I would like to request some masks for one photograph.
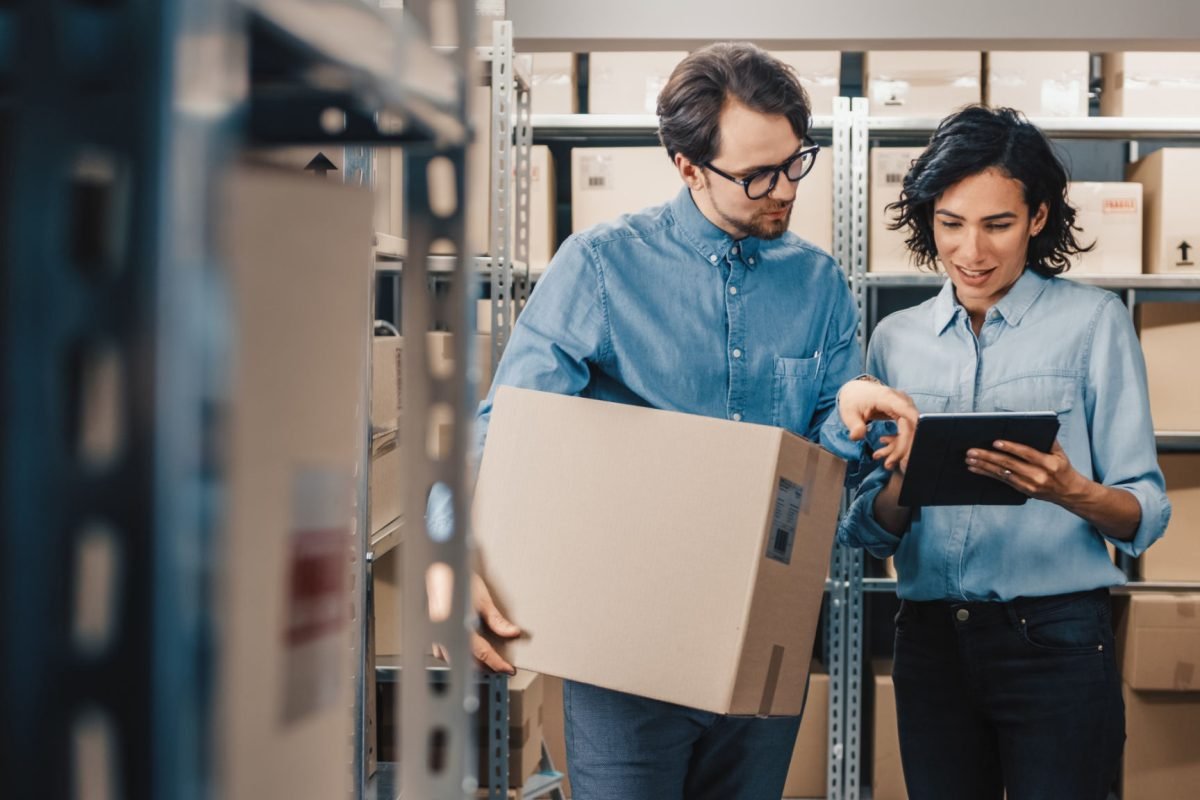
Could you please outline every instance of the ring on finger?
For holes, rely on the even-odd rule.
[[[1011,477],[1013,473],[1011,469],[1004,469],[1002,474],[1006,477]]]

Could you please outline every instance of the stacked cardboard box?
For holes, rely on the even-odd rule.
[[[1146,363],[1152,418],[1157,431],[1195,431],[1200,424],[1196,411],[1196,399],[1200,394],[1200,374],[1186,367],[1200,350],[1200,305],[1192,303],[1166,303],[1152,302],[1139,304],[1136,311],[1140,340]]]
[[[1069,201],[1076,210],[1077,239],[1084,245],[1094,244],[1094,249],[1073,258],[1069,275],[1133,275],[1142,273],[1142,242],[1143,218],[1142,185],[1138,183],[1108,182],[1070,182],[1069,187]]]
[[[532,59],[531,110],[533,114],[574,114],[578,111],[575,57],[574,53],[534,53]]]
[[[1200,454],[1161,454],[1158,459],[1166,481],[1168,496],[1172,506],[1171,519],[1164,537],[1153,545],[1139,558],[1138,563],[1141,579],[1149,581],[1200,581]]]
[[[985,92],[986,102],[989,106],[1014,108],[1032,117],[1088,117],[1088,102],[1090,57],[1088,52],[1009,52],[991,52],[986,54]]]
[[[1127,170],[1127,179],[1142,184],[1145,204],[1145,214],[1143,243],[1145,272],[1169,274],[1200,274],[1200,216],[1194,211],[1200,204],[1200,148],[1164,148],[1130,165]]]
[[[1200,53],[1142,52],[1106,53],[1103,59],[1103,90],[1101,96],[1101,113],[1106,116],[1147,117],[1193,117],[1200,106]]]
[[[888,229],[895,216],[887,211],[887,205],[899,200],[904,178],[914,160],[923,152],[923,148],[907,147],[877,147],[872,150],[870,155],[868,268],[869,272],[914,272],[916,268],[911,263],[905,241],[908,235],[907,229],[896,231]]]
[[[813,116],[828,116],[833,114],[833,102],[840,94],[841,52],[836,51],[774,51],[773,55],[793,68],[809,96]]]
[[[594,114],[652,115],[657,113],[657,99],[675,67],[688,53],[680,51],[665,52],[598,52],[590,54],[588,84],[588,112]]]
[[[866,54],[864,68],[870,112],[873,116],[943,117],[966,105],[981,103],[982,98],[981,75],[982,58],[980,52],[931,52],[871,51]]]
[[[505,647],[515,666],[718,713],[785,715],[801,711],[845,464],[824,450],[776,428],[504,387],[498,388],[473,507],[481,570],[499,607],[531,634]]]
[[[1200,782],[1200,593],[1135,594],[1118,606],[1118,653],[1124,685],[1127,737],[1122,778],[1122,800],[1161,800],[1165,798],[1191,798]]]
[[[802,719],[790,763],[783,794],[783,798],[813,798],[826,797],[827,791],[828,753],[829,683],[829,675],[821,664],[814,662],[810,671],[810,682]]]

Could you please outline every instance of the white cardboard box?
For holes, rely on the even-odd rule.
[[[887,205],[899,199],[903,180],[914,160],[923,152],[923,148],[907,147],[877,147],[871,150],[869,184],[869,243],[868,271],[893,273],[902,272],[916,272],[916,267],[911,263],[905,241],[908,235],[907,229],[896,231],[887,228],[895,216],[886,210]]]
[[[573,114],[578,112],[577,93],[577,79],[575,67],[575,55],[571,53],[533,53],[532,61],[531,113],[536,114]]]
[[[1182,52],[1117,52],[1105,54],[1103,60],[1103,90],[1101,94],[1101,113],[1106,116],[1147,117],[1193,117],[1200,113],[1200,53]]]
[[[1200,148],[1163,148],[1127,167],[1127,179],[1143,184],[1145,215],[1143,243],[1145,272],[1167,274],[1200,274],[1200,201]]]
[[[572,226],[574,231],[581,231],[600,223],[612,221],[622,214],[632,213],[671,200],[685,185],[663,147],[617,147],[613,148],[573,148],[572,153]]]
[[[840,95],[840,81],[841,53],[837,51],[773,51],[772,55],[794,68],[811,101],[813,116],[828,116],[833,114],[833,100]]]
[[[970,51],[909,52],[905,51],[869,51],[864,59],[864,76],[872,116],[943,117],[966,105],[980,103],[982,99],[981,72],[981,53]]]
[[[615,114],[652,115],[657,113],[657,99],[675,67],[688,53],[681,51],[664,52],[596,52],[589,55],[588,112],[594,114]]]
[[[1069,202],[1077,209],[1076,226],[1083,230],[1075,232],[1077,240],[1084,245],[1095,243],[1094,250],[1075,257],[1068,275],[1134,275],[1142,273],[1143,191],[1142,184],[1131,182],[1070,182],[1069,187]]]
[[[985,84],[986,101],[989,106],[1014,108],[1032,117],[1088,117],[1089,70],[1090,58],[1089,52],[1034,52],[994,51],[987,54],[987,70]]]

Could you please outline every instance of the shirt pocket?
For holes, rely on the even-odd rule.
[[[922,390],[907,391],[907,393],[920,413],[937,413],[944,412],[949,408],[952,396],[948,394]]]
[[[1029,412],[1052,411],[1059,415],[1060,423],[1073,410],[1077,380],[1073,377],[1060,374],[1033,374],[1010,379],[987,390],[984,407],[1003,412]]]
[[[820,358],[819,354],[809,358],[797,358],[774,356],[773,396],[773,423],[777,426],[802,435],[807,433],[818,395]]]

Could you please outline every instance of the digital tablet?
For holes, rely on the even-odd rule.
[[[1006,440],[1049,452],[1057,435],[1059,424],[1056,413],[1048,412],[930,413],[920,415],[899,499],[899,505],[911,507],[959,505],[1020,505],[1026,502],[1027,496],[997,479],[968,472],[965,453],[973,448],[994,450],[995,440]]]

